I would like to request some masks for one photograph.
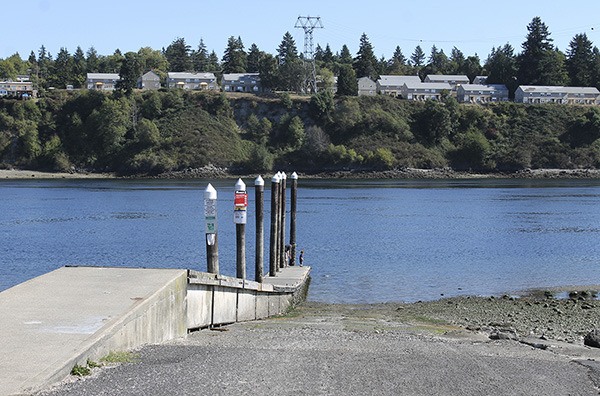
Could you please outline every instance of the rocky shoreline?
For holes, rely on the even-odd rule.
[[[485,173],[458,171],[449,168],[429,169],[401,168],[391,170],[379,171],[345,170],[309,173],[305,172],[297,172],[301,178],[310,179],[326,179],[330,178],[341,179],[453,179],[459,180],[464,179],[600,179],[600,169],[526,169],[514,172],[494,173]],[[167,172],[156,175],[140,175],[118,176],[112,173],[99,173],[83,171],[65,172],[48,172],[14,169],[0,169],[0,179],[29,179],[33,178],[44,179],[114,178],[139,179],[222,179],[242,177],[255,177],[259,174],[244,174],[235,172],[225,167],[221,167],[210,164],[202,167]]]
[[[307,303],[312,310],[321,311],[340,310],[351,316],[358,312],[366,310],[371,311],[371,315],[376,315],[396,321],[407,322],[417,322],[422,321],[459,327],[470,332],[481,334],[491,339],[506,339],[519,340],[532,339],[561,341],[573,344],[583,345],[585,336],[593,330],[600,327],[600,302],[597,291],[599,286],[580,288],[559,288],[544,290],[533,290],[521,296],[482,297],[466,296],[448,298],[432,301],[406,304],[396,303],[358,305],[346,305]]]

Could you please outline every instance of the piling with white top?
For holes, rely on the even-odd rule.
[[[263,282],[264,264],[264,179],[259,175],[255,181],[255,212],[256,210],[255,225],[256,234],[255,241],[255,282]]]
[[[207,272],[217,274],[219,274],[218,245],[217,230],[217,190],[209,183],[205,190],[204,195],[205,228],[205,234],[207,258]]]

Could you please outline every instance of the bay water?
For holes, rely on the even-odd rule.
[[[511,294],[531,288],[600,284],[600,180],[519,180],[515,179],[447,180],[316,180],[300,178],[298,191],[297,250],[305,250],[305,264],[312,267],[312,279],[308,298],[313,301],[355,303],[431,300],[445,296]],[[205,271],[203,194],[208,182],[212,183],[218,192],[219,261],[222,275],[235,276],[235,226],[233,222],[234,180],[4,180],[0,181],[0,291],[65,265],[121,266],[155,268],[187,268]],[[254,279],[254,179],[245,179],[249,194],[247,234],[247,278]],[[266,177],[265,208],[265,268],[268,272],[269,183]]]

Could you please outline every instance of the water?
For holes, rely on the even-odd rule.
[[[600,180],[550,180],[391,181],[301,180],[298,196],[298,250],[305,249],[306,264],[313,267],[309,299],[315,301],[359,303],[370,302],[430,300],[442,296],[503,294],[534,287],[600,284]],[[0,181],[0,291],[64,265],[87,265],[206,269],[204,241],[203,191],[209,181],[53,180]],[[232,216],[234,180],[212,182],[219,192],[219,251],[221,274],[235,276],[235,228]],[[254,278],[254,211],[249,210],[247,230],[247,278]],[[265,206],[265,230],[268,243],[269,195],[267,190]],[[253,180],[245,180],[249,188],[249,208],[254,208]],[[265,254],[268,269],[268,245]]]

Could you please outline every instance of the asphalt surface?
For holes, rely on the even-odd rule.
[[[599,395],[599,390],[596,385],[600,379],[600,366],[595,359],[596,351],[577,346],[555,346],[549,341],[545,350],[511,340],[490,340],[485,335],[470,332],[444,324],[365,314],[355,316],[311,306],[298,310],[294,316],[230,325],[221,331],[205,330],[190,334],[188,338],[141,348],[137,361],[110,368],[96,369],[92,375],[81,380],[72,379],[51,390],[45,391],[44,395],[356,395]]]

